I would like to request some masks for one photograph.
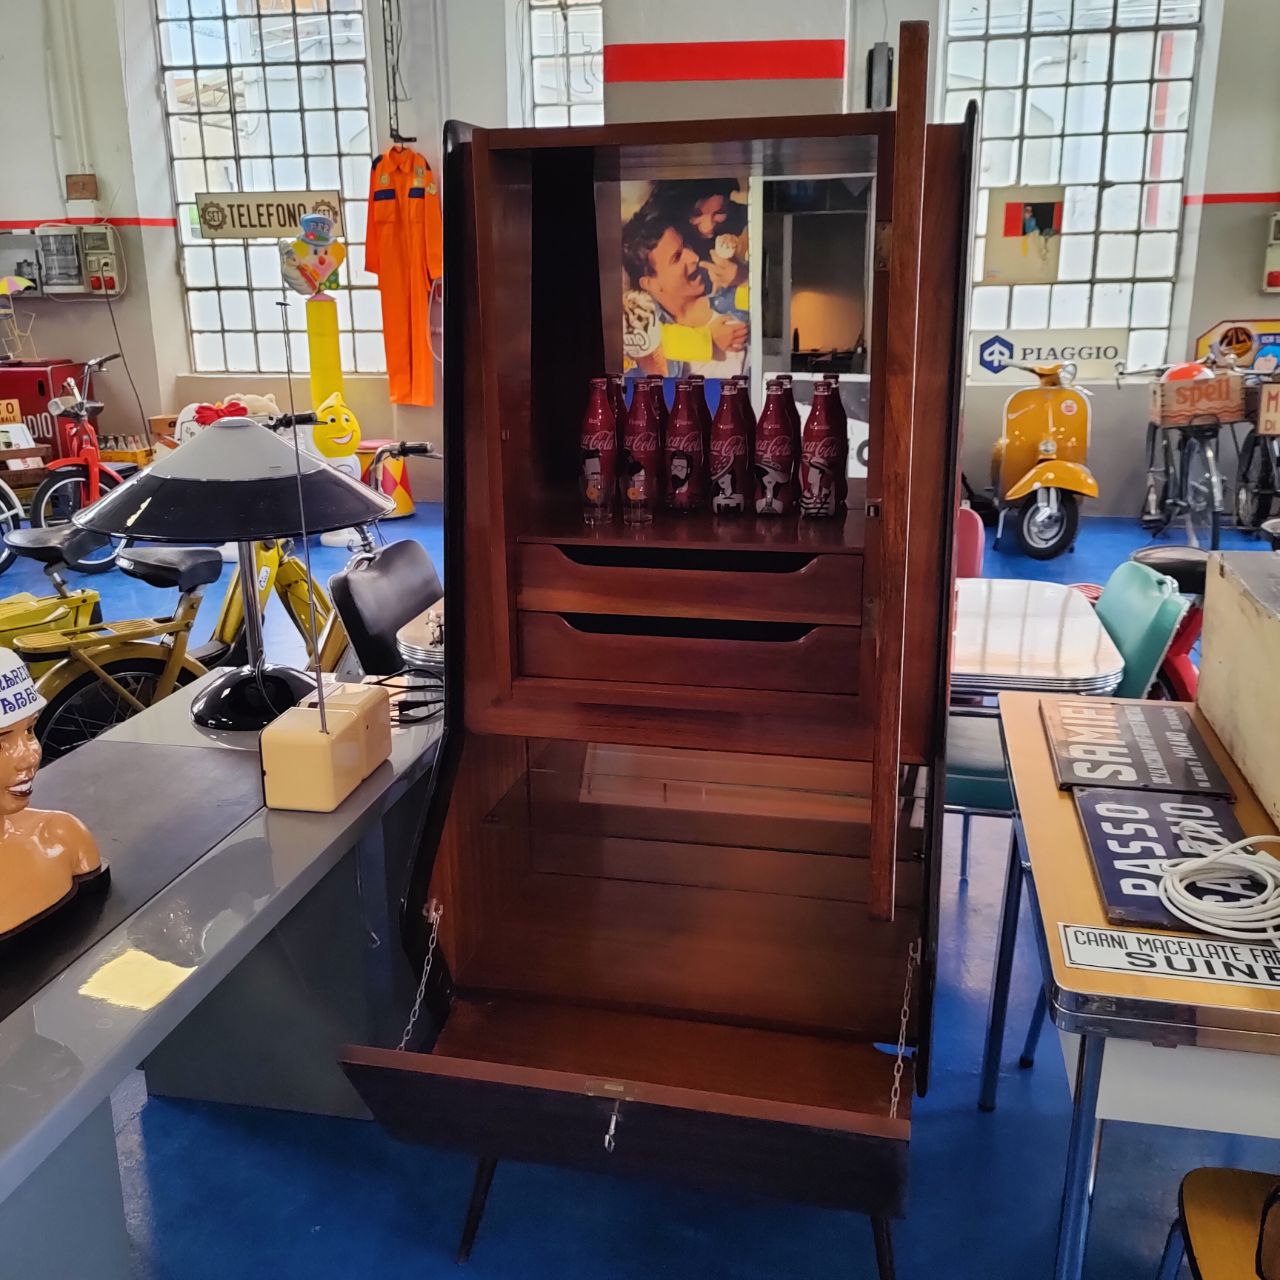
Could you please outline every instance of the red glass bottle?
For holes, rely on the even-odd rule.
[[[754,438],[756,423],[756,416],[751,401],[751,392],[750,381],[747,375],[734,375],[732,381],[740,387],[742,393],[738,400],[738,406],[745,428],[749,449]]]
[[[756,427],[753,455],[753,469],[755,480],[755,510],[758,515],[788,515],[795,507],[794,475],[796,456],[793,428],[786,406],[783,384],[774,378],[768,382],[766,401]]]
[[[702,423],[704,447],[704,454],[709,455],[711,426],[713,421],[706,397],[705,376],[701,374],[691,374],[688,379],[692,385],[694,402]]]
[[[838,374],[831,373],[823,376],[823,381],[832,387],[833,391],[832,407],[838,424],[841,444],[837,490],[837,510],[847,510],[848,484],[848,416],[840,392],[840,379]]]
[[[614,373],[607,374],[609,386],[609,396],[619,430],[625,421],[627,412],[627,407],[625,395],[625,380],[622,374]]]
[[[746,391],[735,380],[722,382],[720,399],[712,425],[709,451],[711,508],[717,516],[731,516],[744,514],[750,498],[749,469],[749,443],[745,425],[747,419],[740,402],[746,398]]]
[[[668,420],[663,449],[664,473],[666,481],[666,506],[673,511],[688,512],[701,509],[705,499],[706,457],[702,417],[697,408],[695,391],[691,380],[677,380],[672,409]]]
[[[664,437],[669,415],[665,397],[664,379],[658,375],[650,375],[643,379],[657,419],[660,440]]]
[[[825,518],[835,516],[839,506],[839,488],[843,463],[844,430],[833,402],[836,398],[836,390],[825,381],[814,384],[813,402],[802,432],[799,474],[799,503],[802,515],[808,518]]]
[[[584,522],[589,525],[604,523],[612,517],[617,483],[617,421],[611,400],[609,379],[593,378],[590,383],[590,393],[580,432],[580,484]]]
[[[623,426],[618,468],[623,520],[629,524],[648,524],[653,520],[654,504],[658,494],[657,470],[660,447],[660,426],[651,391],[646,382],[638,382],[634,390],[630,407]]]
[[[799,457],[801,433],[801,416],[794,397],[793,376],[788,374],[778,374],[776,379],[783,387],[783,403],[792,426],[795,455]]]

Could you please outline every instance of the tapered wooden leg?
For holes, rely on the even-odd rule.
[[[895,1271],[891,1227],[890,1219],[881,1217],[872,1217],[871,1222],[873,1234],[879,1280],[895,1280]]]
[[[456,1257],[456,1261],[461,1264],[468,1260],[477,1234],[497,1165],[497,1159],[483,1157],[478,1160],[475,1177]]]

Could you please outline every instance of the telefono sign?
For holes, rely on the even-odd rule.
[[[1011,330],[974,332],[971,337],[969,380],[980,382],[1027,383],[1030,376],[1010,365],[1045,365],[1059,363],[1073,363],[1077,366],[1076,381],[1112,380],[1118,362],[1125,358],[1128,344],[1128,331],[1123,329],[1088,329],[1084,330]]]

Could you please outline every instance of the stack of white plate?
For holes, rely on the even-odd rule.
[[[412,669],[443,673],[444,667],[444,644],[432,643],[429,638],[436,630],[436,619],[431,616],[432,611],[428,609],[404,625],[397,633],[397,646],[407,665]]]

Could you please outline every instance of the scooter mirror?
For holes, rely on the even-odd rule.
[[[1059,371],[1059,379],[1061,384],[1065,386],[1072,385],[1075,381],[1079,367],[1073,362],[1064,363]]]
[[[61,398],[55,397],[48,402],[48,412],[55,418],[61,415],[64,411],[64,403]]]

